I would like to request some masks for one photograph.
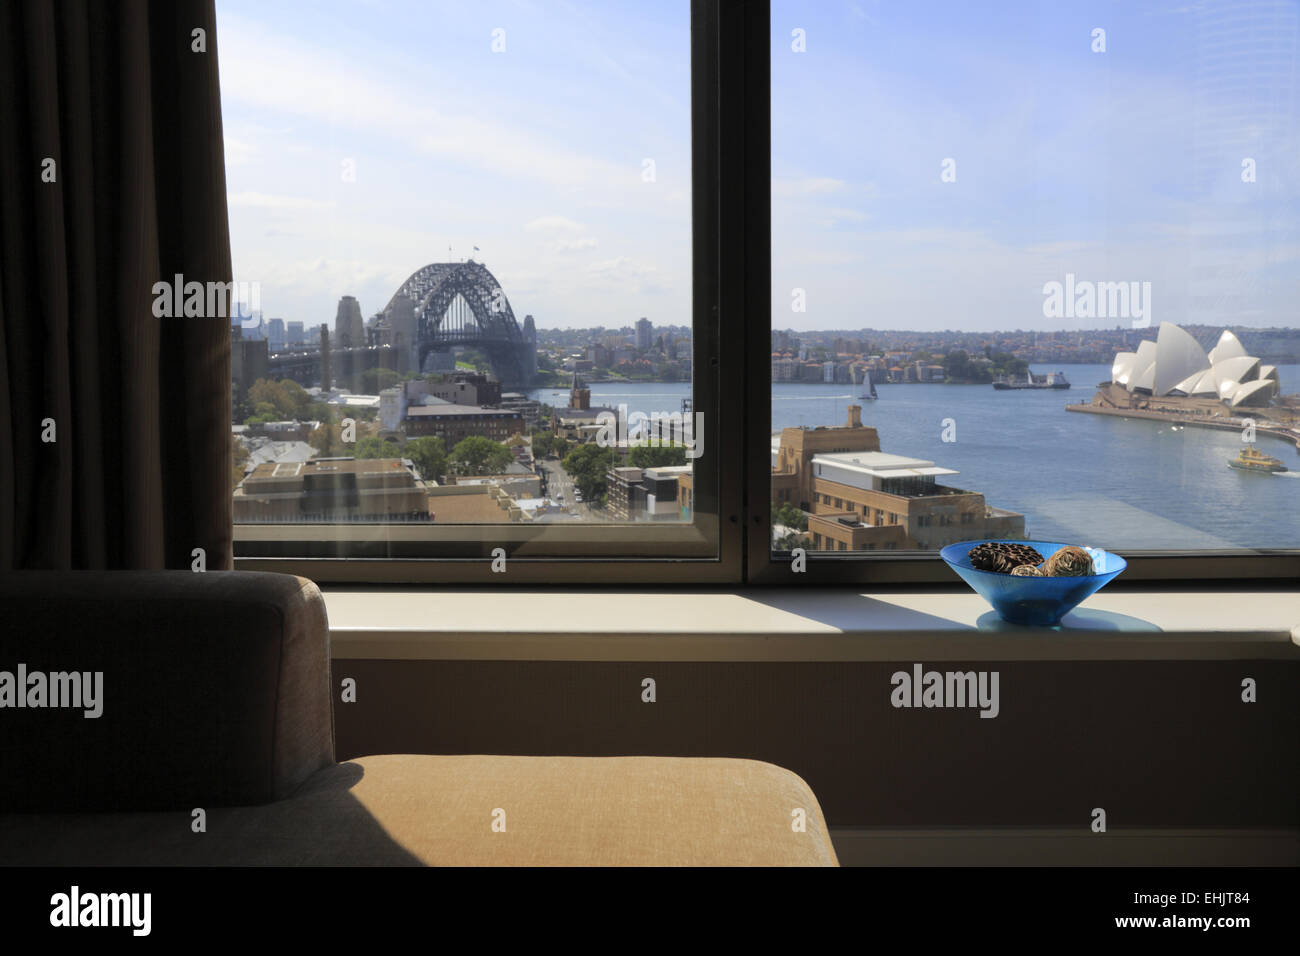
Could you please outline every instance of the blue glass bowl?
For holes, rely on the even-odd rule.
[[[1124,570],[1127,561],[1112,553],[1090,548],[1096,573],[1084,576],[1058,577],[1019,576],[973,569],[967,553],[975,546],[989,540],[1029,545],[1041,553],[1045,560],[1066,544],[1062,543],[1005,539],[986,539],[952,544],[941,549],[940,555],[951,568],[990,604],[1003,620],[1017,624],[1054,627],[1068,613]]]

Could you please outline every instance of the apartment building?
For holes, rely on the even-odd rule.
[[[268,462],[257,466],[234,491],[234,519],[236,523],[383,521],[429,521],[426,486],[416,475],[411,463],[402,459],[319,458],[303,462]]]
[[[938,479],[959,474],[932,461],[882,452],[876,429],[861,424],[861,406],[850,405],[845,426],[785,429],[772,440],[773,501],[778,504],[790,504],[810,513],[808,532],[815,550],[933,550],[951,542],[979,537],[1023,537],[1024,515],[987,506],[983,494],[938,483]]]

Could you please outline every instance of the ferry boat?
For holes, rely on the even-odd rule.
[[[1059,371],[1045,374],[1039,374],[1027,372],[1023,379],[1006,376],[995,379],[991,386],[996,390],[1045,389],[1069,389],[1071,385],[1063,372]]]
[[[1227,461],[1230,467],[1245,471],[1263,472],[1267,473],[1283,471],[1287,470],[1285,464],[1277,458],[1264,454],[1251,445],[1245,448],[1236,459]]]

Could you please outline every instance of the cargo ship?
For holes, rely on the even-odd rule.
[[[1258,451],[1254,446],[1247,446],[1237,458],[1228,461],[1228,466],[1239,470],[1269,473],[1287,470],[1285,465],[1281,460]]]
[[[1028,371],[1023,379],[1004,376],[993,381],[992,386],[996,390],[1051,389],[1067,389],[1071,387],[1064,373],[1059,371],[1040,375]]]

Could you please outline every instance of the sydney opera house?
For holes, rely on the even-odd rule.
[[[1230,331],[1223,331],[1216,345],[1207,353],[1193,336],[1178,326],[1165,321],[1159,328],[1156,341],[1142,341],[1136,352],[1120,352],[1115,356],[1111,376],[1111,392],[1121,388],[1129,392],[1131,404],[1139,404],[1143,395],[1155,398],[1185,398],[1217,401],[1228,407],[1264,407],[1279,394],[1280,384],[1277,368],[1249,355],[1237,337]]]

